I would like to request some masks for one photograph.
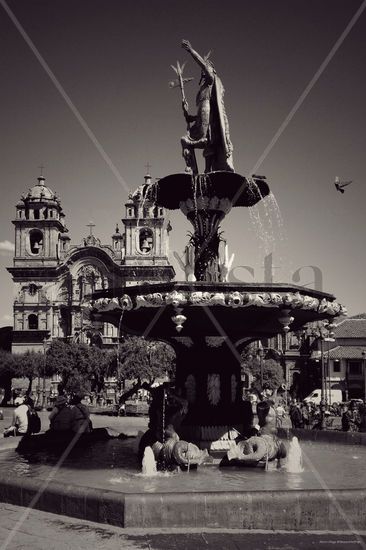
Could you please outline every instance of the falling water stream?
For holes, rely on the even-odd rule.
[[[146,476],[150,476],[158,474],[157,473],[157,467],[153,451],[151,447],[147,446],[144,451],[144,454],[142,462],[142,474]]]
[[[295,435],[291,441],[289,447],[287,459],[286,463],[285,468],[288,473],[292,473],[296,474],[304,472],[302,456],[302,451],[297,437]]]
[[[276,256],[276,261],[279,265],[275,267],[282,267],[281,279],[289,280],[290,263],[286,257],[287,236],[282,215],[278,203],[274,194],[270,191],[269,195],[263,198],[254,206],[249,208],[249,214],[254,234],[259,240],[259,248],[265,256],[272,254]],[[250,186],[254,188],[256,193],[260,195],[260,190],[255,181],[250,180]]]

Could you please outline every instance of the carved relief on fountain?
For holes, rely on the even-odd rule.
[[[154,292],[147,294],[139,294],[134,296],[124,295],[120,298],[99,298],[93,301],[93,306],[96,310],[127,309],[152,308],[170,305],[174,307],[195,306],[201,307],[208,306],[219,306],[231,308],[245,308],[249,307],[266,308],[287,308],[293,310],[300,309],[311,310],[332,315],[336,315],[347,312],[345,308],[337,302],[325,298],[320,301],[314,297],[296,292],[292,293],[265,293],[233,291],[215,292],[185,289],[180,291]]]

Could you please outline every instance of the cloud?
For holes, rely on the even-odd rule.
[[[15,249],[15,245],[11,242],[7,240],[3,240],[5,241],[0,241],[0,255],[7,255],[5,256],[11,255],[14,253]]]
[[[13,321],[13,316],[6,314],[4,314],[1,319],[2,322],[6,322]]]

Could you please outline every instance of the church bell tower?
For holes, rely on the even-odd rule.
[[[69,246],[68,231],[64,223],[64,215],[59,198],[45,183],[44,175],[40,175],[36,184],[23,196],[16,206],[16,215],[13,221],[15,228],[15,252],[13,262],[13,266],[8,268],[13,278],[14,284],[14,310],[13,353],[22,353],[29,348],[38,351],[44,350],[45,341],[49,339],[58,324],[58,312],[53,308],[52,291],[58,278],[58,269]]]
[[[124,265],[129,266],[133,266],[146,267],[146,282],[156,280],[155,276],[149,277],[148,273],[153,274],[152,268],[159,267],[159,276],[160,280],[171,280],[174,274],[168,260],[170,223],[165,218],[166,213],[164,208],[156,205],[151,199],[148,190],[152,184],[151,177],[148,173],[144,178],[145,183],[139,186],[135,192],[130,195],[128,200],[125,205],[125,216],[122,220],[125,227],[125,246]],[[140,273],[139,279],[141,279],[141,268]]]
[[[13,221],[15,228],[15,246],[14,267],[54,266],[58,264],[60,256],[65,250],[68,244],[67,228],[64,223],[64,216],[59,198],[50,188],[45,185],[45,179],[42,174],[38,179],[38,183],[30,189],[27,194],[22,196],[21,200],[16,206],[16,217]]]

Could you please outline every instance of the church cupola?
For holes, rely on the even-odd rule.
[[[60,254],[60,237],[65,235],[68,231],[64,223],[64,215],[59,198],[45,183],[45,177],[41,174],[37,179],[37,184],[30,188],[27,194],[23,195],[16,206],[16,216],[12,223],[15,225],[15,250],[14,265],[23,265],[24,261],[29,262],[33,265],[41,264],[52,265],[58,263]]]

